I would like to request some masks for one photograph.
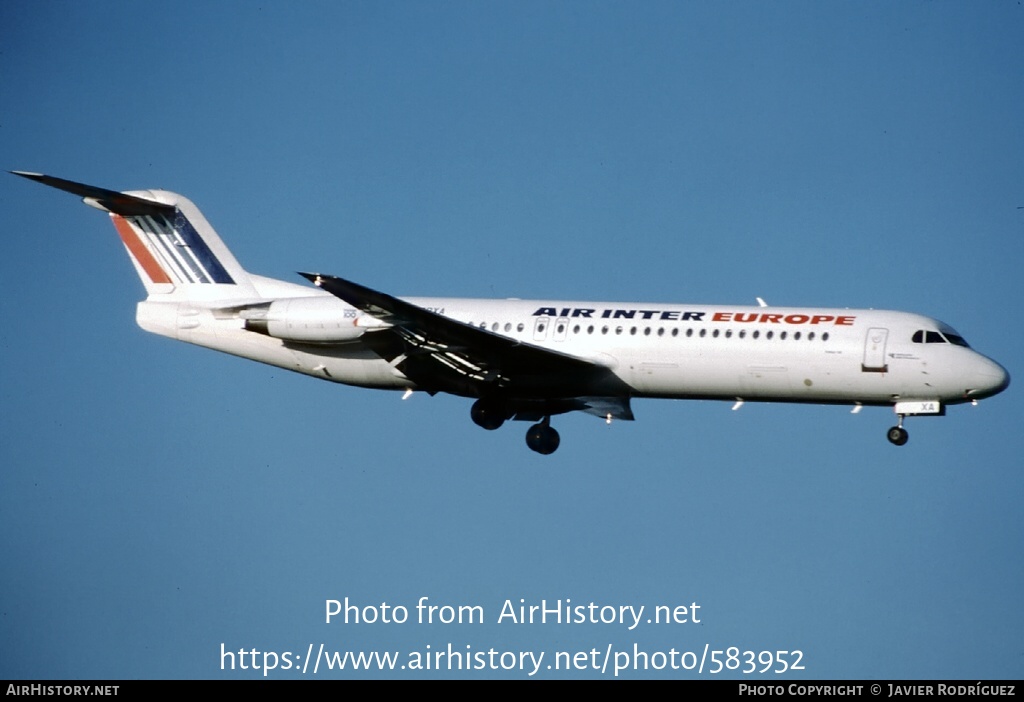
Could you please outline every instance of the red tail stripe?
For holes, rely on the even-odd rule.
[[[152,283],[172,283],[171,280],[128,222],[121,215],[111,214],[116,229],[121,239],[130,252],[149,277]]]

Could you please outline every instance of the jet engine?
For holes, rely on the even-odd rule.
[[[352,341],[360,337],[369,329],[390,327],[373,316],[363,314],[332,297],[308,297],[304,298],[286,298],[273,301],[268,305],[245,309],[241,313],[245,329],[251,331],[287,341],[314,343],[340,343]]]

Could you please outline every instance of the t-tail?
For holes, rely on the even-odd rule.
[[[259,299],[259,295],[251,277],[240,265],[196,206],[184,196],[164,190],[152,190],[119,192],[36,173],[12,171],[16,175],[80,196],[86,204],[108,213],[151,300],[208,302],[218,300]]]

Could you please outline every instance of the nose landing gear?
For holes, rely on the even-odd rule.
[[[904,418],[904,415],[899,415],[898,425],[890,428],[887,433],[887,439],[893,444],[897,446],[902,446],[907,443],[909,436],[908,432],[902,426]]]

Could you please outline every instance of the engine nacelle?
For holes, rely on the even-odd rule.
[[[360,337],[370,328],[384,328],[391,326],[371,316],[365,315],[333,297],[307,297],[303,298],[287,298],[273,301],[269,306],[249,309],[242,313],[245,323],[245,329],[287,341],[323,343],[338,343],[352,341]]]

